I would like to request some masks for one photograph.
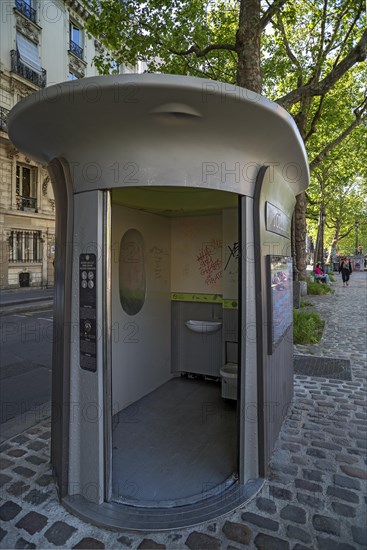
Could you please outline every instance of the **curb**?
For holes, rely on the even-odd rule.
[[[42,409],[42,413],[39,412],[35,413],[34,418],[26,418],[32,416],[32,410],[23,413],[7,421],[0,425],[0,445],[4,443],[15,436],[19,435],[47,420],[51,418],[52,405],[50,400],[45,402],[40,404],[38,409]],[[37,413],[39,416],[37,419]]]
[[[1,307],[0,312],[0,316],[13,315],[13,314],[30,312],[43,310],[48,309],[53,307],[53,299],[51,300],[44,299],[41,303],[38,301],[35,303],[24,303],[17,305],[10,305],[8,304]]]
[[[53,300],[52,294],[47,296],[33,297],[26,298],[22,300],[18,299],[20,298],[14,300],[3,303],[0,302],[0,308],[4,307],[11,306],[19,304],[23,304],[32,303],[43,301],[48,301]]]

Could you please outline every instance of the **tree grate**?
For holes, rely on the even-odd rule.
[[[316,377],[329,378],[343,380],[352,380],[350,361],[345,359],[320,357],[301,355],[296,355],[294,358],[294,374]]]

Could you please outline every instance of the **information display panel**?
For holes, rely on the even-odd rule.
[[[293,321],[293,269],[292,258],[284,256],[268,255],[266,259],[267,263],[268,308],[268,354],[271,355],[281,340],[283,336]]]
[[[96,311],[96,254],[81,254],[79,260],[79,293],[80,355],[80,368],[90,371],[96,372],[97,364],[97,340]]]

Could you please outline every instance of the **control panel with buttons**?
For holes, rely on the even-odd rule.
[[[79,299],[80,355],[80,368],[90,371],[96,372],[97,368],[97,336],[96,313],[96,254],[81,254],[79,261]]]

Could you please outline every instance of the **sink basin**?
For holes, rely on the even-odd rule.
[[[199,333],[212,333],[221,329],[222,323],[221,321],[213,321],[207,320],[203,321],[195,320],[189,320],[185,322],[185,324],[189,330]]]

